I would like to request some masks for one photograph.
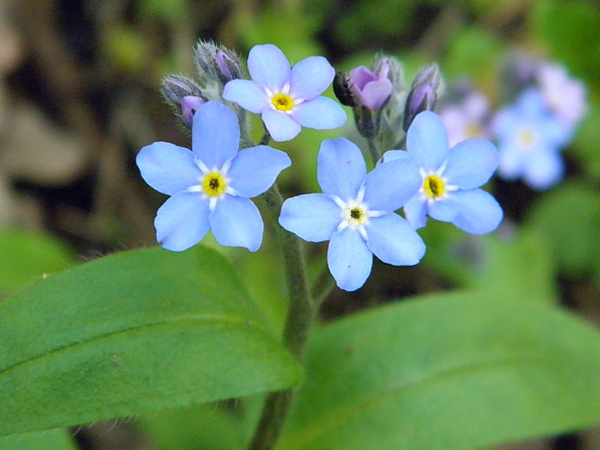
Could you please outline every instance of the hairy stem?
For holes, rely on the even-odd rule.
[[[288,313],[283,336],[284,343],[290,352],[301,361],[303,356],[310,329],[313,322],[316,310],[311,298],[306,275],[306,268],[301,240],[280,226],[278,220],[284,200],[274,184],[262,197],[268,209],[268,218],[276,230],[282,251],[289,294],[289,302]],[[252,450],[266,450],[274,448],[293,399],[294,390],[286,390],[269,394],[265,403],[259,425],[248,448]],[[261,146],[268,144],[271,136],[266,132],[260,142]]]

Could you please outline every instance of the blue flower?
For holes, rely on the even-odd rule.
[[[258,209],[250,199],[260,194],[271,186],[280,172],[291,165],[289,157],[284,153],[266,146],[259,146],[238,151],[240,135],[237,117],[231,109],[216,101],[209,101],[201,106],[193,116],[192,137],[192,151],[166,142],[157,142],[143,148],[138,155],[136,161],[144,180],[156,190],[171,197],[159,208],[155,222],[158,242],[166,249],[174,251],[183,251],[198,243],[211,228],[217,241],[222,245],[245,247],[254,252],[261,246],[263,225]]]
[[[356,290],[364,284],[371,271],[373,253],[384,262],[394,265],[416,265],[425,253],[425,244],[408,222],[394,212],[418,191],[422,183],[418,168],[414,162],[409,160],[393,161],[379,166],[367,175],[364,159],[358,147],[346,139],[339,138],[334,140],[326,140],[322,143],[318,158],[318,181],[324,193],[302,195],[288,199],[284,203],[279,221],[282,226],[307,241],[314,242],[330,241],[328,252],[328,262],[329,268],[339,287],[349,291]]]
[[[393,150],[385,153],[383,157],[385,164],[398,160],[412,159],[419,165],[421,176],[419,192],[405,204],[404,209],[407,220],[416,228],[426,225],[427,215],[441,221],[451,222],[459,228],[473,234],[482,234],[495,230],[503,216],[502,210],[496,200],[488,193],[478,188],[488,181],[498,164],[498,152],[490,142],[480,139],[471,139],[464,141],[449,149],[447,132],[439,116],[431,111],[425,111],[417,115],[407,133],[407,151]]]
[[[310,57],[301,61],[292,68],[282,51],[273,44],[253,46],[248,56],[248,68],[252,81],[238,79],[228,82],[224,90],[223,97],[227,100],[238,103],[241,107],[257,114],[261,114],[265,125],[272,138],[276,141],[286,141],[292,139],[300,132],[301,126],[322,130],[340,127],[346,122],[347,117],[342,107],[331,99],[320,96],[332,82],[336,72],[325,58],[317,56]]]
[[[507,106],[500,110],[492,121],[492,129],[498,140],[500,155],[499,175],[508,180],[523,178],[524,182],[534,189],[543,190],[551,187],[562,179],[564,171],[564,165],[560,152],[563,146],[567,144],[571,138],[573,127],[557,117],[546,107],[544,98],[538,89],[532,88],[523,92],[514,105]]]

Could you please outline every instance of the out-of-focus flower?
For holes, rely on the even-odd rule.
[[[420,166],[421,180],[421,187],[418,193],[405,204],[404,209],[408,221],[416,228],[424,226],[428,215],[435,219],[452,223],[461,229],[473,234],[482,234],[495,230],[504,215],[496,200],[488,193],[478,188],[487,182],[498,165],[498,152],[490,142],[482,139],[468,139],[449,149],[446,129],[441,119],[434,112],[424,111],[416,117],[407,133],[407,151],[395,150],[384,153],[384,165],[397,160],[413,159]]]
[[[143,148],[138,155],[136,161],[143,178],[152,188],[171,197],[159,208],[155,222],[158,242],[166,249],[174,251],[184,251],[202,240],[210,228],[219,243],[226,246],[241,246],[255,252],[262,243],[263,223],[257,208],[250,199],[266,191],[274,182],[279,173],[291,164],[289,157],[284,153],[266,146],[259,146],[238,151],[240,132],[236,114],[226,106],[216,101],[208,101],[193,115],[192,140],[192,151],[166,142],[157,142]]]
[[[584,116],[587,110],[585,85],[580,81],[569,77],[564,67],[557,64],[546,63],[541,65],[538,72],[537,77],[541,92],[550,110],[555,113],[558,117],[574,128]]]
[[[439,114],[446,127],[449,141],[449,146],[453,147],[457,144],[467,139],[477,138],[488,139],[489,135],[486,122],[489,112],[489,103],[487,98],[481,93],[477,91],[472,91],[465,96],[459,103],[453,104],[449,104],[440,109]]]
[[[265,125],[272,138],[276,141],[286,141],[295,137],[300,131],[302,126],[321,130],[337,128],[343,125],[347,119],[346,113],[341,106],[331,99],[320,96],[332,82],[336,72],[325,58],[318,56],[309,57],[301,61],[292,68],[282,51],[273,44],[253,46],[248,56],[248,69],[252,80],[244,80],[238,79],[228,82],[223,93],[224,99],[237,103],[243,108],[257,114],[261,114]]]
[[[522,93],[515,103],[501,109],[492,120],[491,128],[499,143],[500,158],[499,175],[508,180],[523,178],[524,182],[534,189],[539,190],[547,189],[559,182],[563,177],[564,163],[560,154],[561,149],[570,141],[572,133],[572,127],[548,110],[543,96],[538,89],[530,88]]]
[[[408,222],[394,212],[418,191],[422,183],[417,165],[411,160],[394,161],[380,165],[368,174],[362,154],[356,145],[343,138],[323,141],[318,157],[318,180],[324,194],[307,194],[285,200],[279,221],[284,228],[311,242],[330,241],[328,251],[328,262],[329,268],[339,287],[345,290],[352,291],[361,287],[371,272],[373,253],[384,262],[394,265],[416,265],[425,253],[425,244]]]

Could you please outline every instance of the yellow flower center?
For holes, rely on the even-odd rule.
[[[470,123],[465,127],[465,137],[468,139],[477,138],[481,136],[482,132],[482,130],[480,126],[476,123]]]
[[[224,178],[220,174],[212,172],[206,175],[203,180],[202,185],[204,191],[208,196],[215,197],[220,196],[225,190],[227,184]]]
[[[523,149],[527,150],[532,148],[535,144],[537,140],[537,135],[534,129],[525,125],[524,127],[521,127],[517,133],[517,144]]]
[[[367,214],[363,207],[356,205],[358,206],[353,206],[346,209],[345,214],[345,219],[350,225],[355,226],[360,226],[364,224],[367,219]]]
[[[290,96],[285,94],[280,94],[273,95],[272,99],[272,103],[275,108],[280,111],[287,111],[291,110],[294,106],[294,102]]]
[[[430,175],[425,178],[423,186],[424,190],[428,197],[435,199],[440,197],[444,194],[446,189],[444,181],[436,175]]]

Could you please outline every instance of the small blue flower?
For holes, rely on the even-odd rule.
[[[192,137],[192,151],[166,142],[157,142],[143,148],[138,155],[136,161],[144,180],[156,190],[171,197],[159,208],[155,222],[158,242],[166,249],[174,251],[183,251],[198,243],[210,229],[219,243],[226,246],[240,246],[255,251],[261,246],[263,225],[258,209],[250,199],[266,191],[274,182],[279,173],[292,163],[285,153],[266,146],[259,146],[238,151],[240,135],[237,117],[231,109],[216,101],[210,101],[203,104],[193,116]]]
[[[546,106],[544,98],[538,89],[532,88],[523,92],[514,105],[507,106],[501,109],[494,118],[491,125],[499,143],[500,158],[499,175],[508,180],[513,180],[522,177],[525,183],[534,189],[541,190],[547,189],[559,182],[563,178],[564,168],[564,163],[560,154],[562,147],[568,143],[571,137],[573,127],[555,116]]]
[[[394,265],[416,265],[425,253],[425,244],[408,222],[394,212],[418,191],[422,183],[417,165],[411,160],[393,161],[379,166],[367,175],[364,159],[358,147],[343,137],[333,140],[326,140],[322,143],[318,158],[318,181],[324,193],[302,195],[285,200],[279,220],[282,226],[307,241],[314,242],[330,241],[328,252],[328,262],[329,268],[339,287],[345,290],[352,291],[361,287],[370,274],[373,254],[386,263]]]
[[[257,114],[261,114],[265,125],[272,138],[276,141],[286,141],[292,139],[300,132],[301,126],[322,130],[337,128],[346,123],[347,117],[342,107],[331,99],[320,96],[331,83],[335,75],[335,70],[324,57],[316,56],[310,57],[301,61],[292,68],[282,51],[273,44],[254,46],[249,53],[248,68],[252,81],[239,79],[228,82],[224,90],[223,97],[227,100],[238,103],[241,107]]]
[[[428,215],[438,220],[452,223],[461,229],[473,234],[482,234],[494,230],[502,220],[503,212],[496,200],[488,193],[478,188],[487,182],[498,165],[498,152],[490,142],[480,139],[471,139],[464,141],[449,149],[447,132],[439,116],[431,111],[424,111],[417,115],[407,133],[407,151],[393,150],[386,152],[383,157],[385,164],[398,160],[412,159],[419,165],[421,176],[419,192],[407,202],[404,208],[407,220],[416,228],[424,227]]]

